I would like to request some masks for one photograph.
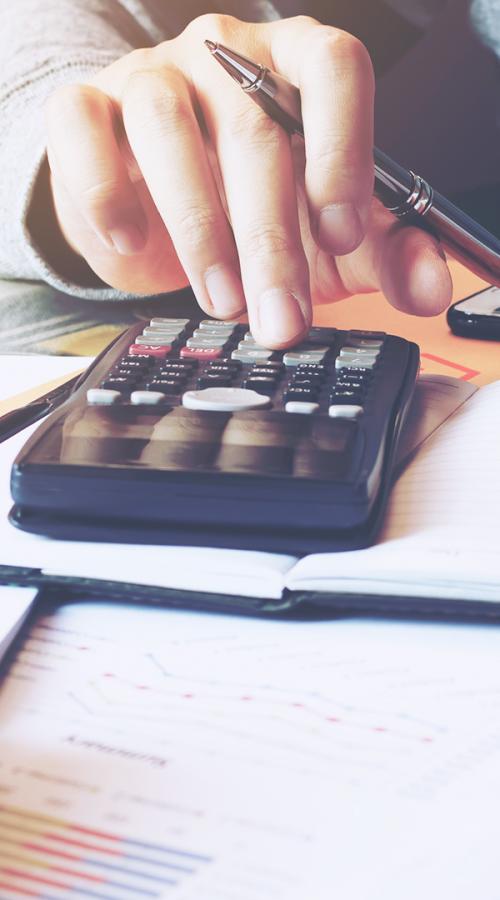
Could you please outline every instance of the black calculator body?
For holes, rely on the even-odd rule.
[[[374,540],[388,495],[398,440],[411,399],[419,367],[418,346],[401,338],[382,333],[313,328],[301,345],[286,351],[271,351],[256,344],[245,324],[200,320],[158,318],[134,326],[112,343],[81,378],[69,399],[38,428],[14,462],[11,485],[15,505],[10,518],[21,529],[58,538],[221,547],[304,553],[364,547]]]

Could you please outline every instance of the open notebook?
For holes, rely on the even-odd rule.
[[[497,538],[500,515],[500,381],[473,393],[474,389],[446,379],[431,378],[417,398],[417,434],[409,432],[405,454],[420,443],[393,489],[384,528],[377,544],[369,549],[339,553],[310,555],[302,559],[289,555],[205,548],[142,546],[54,541],[16,531],[6,520],[10,502],[7,480],[9,468],[26,434],[10,441],[0,448],[0,578],[4,583],[70,585],[79,594],[199,607],[265,612],[284,611],[306,601],[339,609],[400,610],[442,614],[500,615],[500,557]],[[457,410],[422,444],[422,437],[431,433],[452,409]]]

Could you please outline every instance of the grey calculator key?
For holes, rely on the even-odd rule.
[[[204,335],[219,335],[217,336],[226,335],[229,337],[233,334],[234,330],[234,326],[231,325],[223,327],[213,326],[198,327],[193,333],[193,336]]]
[[[341,358],[351,358],[354,356],[361,356],[375,359],[379,356],[380,352],[379,348],[355,347],[342,347],[339,354]]]
[[[243,340],[238,343],[238,349],[243,351],[254,350],[265,350],[269,349],[261,345],[254,341],[250,342],[250,341]]]
[[[338,357],[335,362],[335,366],[336,370],[340,370],[344,368],[359,369],[370,369],[374,367],[376,363],[376,358],[354,356],[346,359]]]
[[[210,335],[204,336],[200,335],[195,337],[189,338],[186,342],[186,346],[190,348],[198,348],[209,347],[218,348],[222,347],[226,344],[228,339],[225,335],[218,337],[214,335]]]
[[[379,349],[383,346],[384,342],[383,340],[375,339],[358,338],[349,337],[347,340],[347,345],[351,347],[362,347],[375,349]]]
[[[160,335],[156,336],[152,335],[146,335],[138,335],[135,339],[135,345],[154,346],[170,346],[174,341],[176,336]]]
[[[239,323],[236,321],[232,321],[226,320],[222,321],[212,320],[201,320],[198,327],[205,331],[205,328],[215,328],[224,329],[228,327],[235,328]]]
[[[283,361],[286,366],[296,366],[308,363],[317,364],[322,362],[329,348],[321,349],[320,350],[298,351],[291,351],[284,354]]]
[[[190,323],[190,319],[176,318],[155,317],[150,320],[150,326],[161,325],[165,325],[169,327],[179,327],[180,330]]]
[[[247,349],[238,349],[232,352],[231,357],[234,360],[249,363],[256,361],[268,360],[272,356],[274,351],[265,349],[256,348],[250,347]]]
[[[154,336],[152,337],[169,336],[173,340],[178,337],[181,333],[183,329],[179,328],[180,327],[169,328],[161,326],[146,326],[143,330],[142,334],[145,336]]]

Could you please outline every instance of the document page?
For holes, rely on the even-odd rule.
[[[193,900],[418,900],[429,898],[498,900],[498,804],[492,801],[500,791],[500,631],[490,627],[331,620],[277,622],[215,615],[80,603],[46,611],[31,630],[5,678],[0,694],[0,893],[3,900],[32,896],[46,900],[153,898]]]
[[[289,589],[460,599],[500,602],[500,556],[498,544],[500,511],[500,381],[480,389],[456,414],[426,442],[393,488],[383,531],[377,545],[365,550],[345,553],[313,555],[301,560],[287,579]]]

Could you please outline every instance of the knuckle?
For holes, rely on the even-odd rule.
[[[299,26],[305,28],[309,29],[312,27],[318,27],[319,24],[317,19],[309,15],[301,14],[296,16],[292,17],[291,23]],[[287,20],[281,20],[284,22]]]
[[[108,209],[116,206],[120,193],[121,187],[118,181],[112,178],[97,179],[92,183],[87,185],[81,189],[80,199],[81,203],[88,215],[94,218],[99,218],[102,213]]]
[[[293,257],[297,256],[299,249],[286,228],[278,223],[269,223],[259,222],[247,227],[242,236],[245,253],[253,259],[260,259],[284,255]]]
[[[368,77],[373,77],[373,67],[370,55],[364,44],[356,37],[344,31],[326,26],[321,26],[311,33],[311,39],[314,44],[315,57],[323,60],[325,56],[334,60],[337,66],[351,69],[354,67],[360,70]]]
[[[51,94],[46,103],[46,115],[49,126],[58,122],[73,118],[83,112],[91,112],[95,105],[95,89],[88,85],[78,84],[67,84],[60,86]]]
[[[320,145],[315,148],[308,161],[308,168],[316,173],[320,172],[322,177],[338,178],[340,174],[343,180],[347,180],[351,177],[359,177],[360,163],[352,149],[352,137],[345,132],[339,131],[324,134]]]
[[[178,214],[176,224],[176,233],[178,240],[185,244],[189,244],[190,250],[195,251],[199,248],[205,248],[208,242],[212,240],[214,235],[220,234],[220,219],[215,210],[209,207],[203,207],[196,205],[183,208]]]
[[[189,36],[192,36],[198,39],[200,36],[213,39],[214,35],[223,41],[232,35],[240,23],[235,17],[228,15],[217,13],[205,13],[195,18],[187,25],[184,33]]]
[[[184,132],[188,129],[192,129],[192,111],[186,94],[180,87],[176,90],[175,86],[168,78],[167,73],[156,70],[138,69],[129,76],[124,97],[124,115],[132,108],[133,119],[143,128],[147,129],[148,133],[166,135],[176,132]]]
[[[234,111],[228,125],[231,133],[231,137],[240,140],[247,151],[252,152],[257,149],[262,150],[269,149],[282,143],[285,138],[285,134],[279,125],[256,106],[244,104]]]
[[[130,73],[136,70],[147,68],[150,63],[152,53],[152,49],[148,48],[136,48],[127,54],[126,59],[127,67]]]

